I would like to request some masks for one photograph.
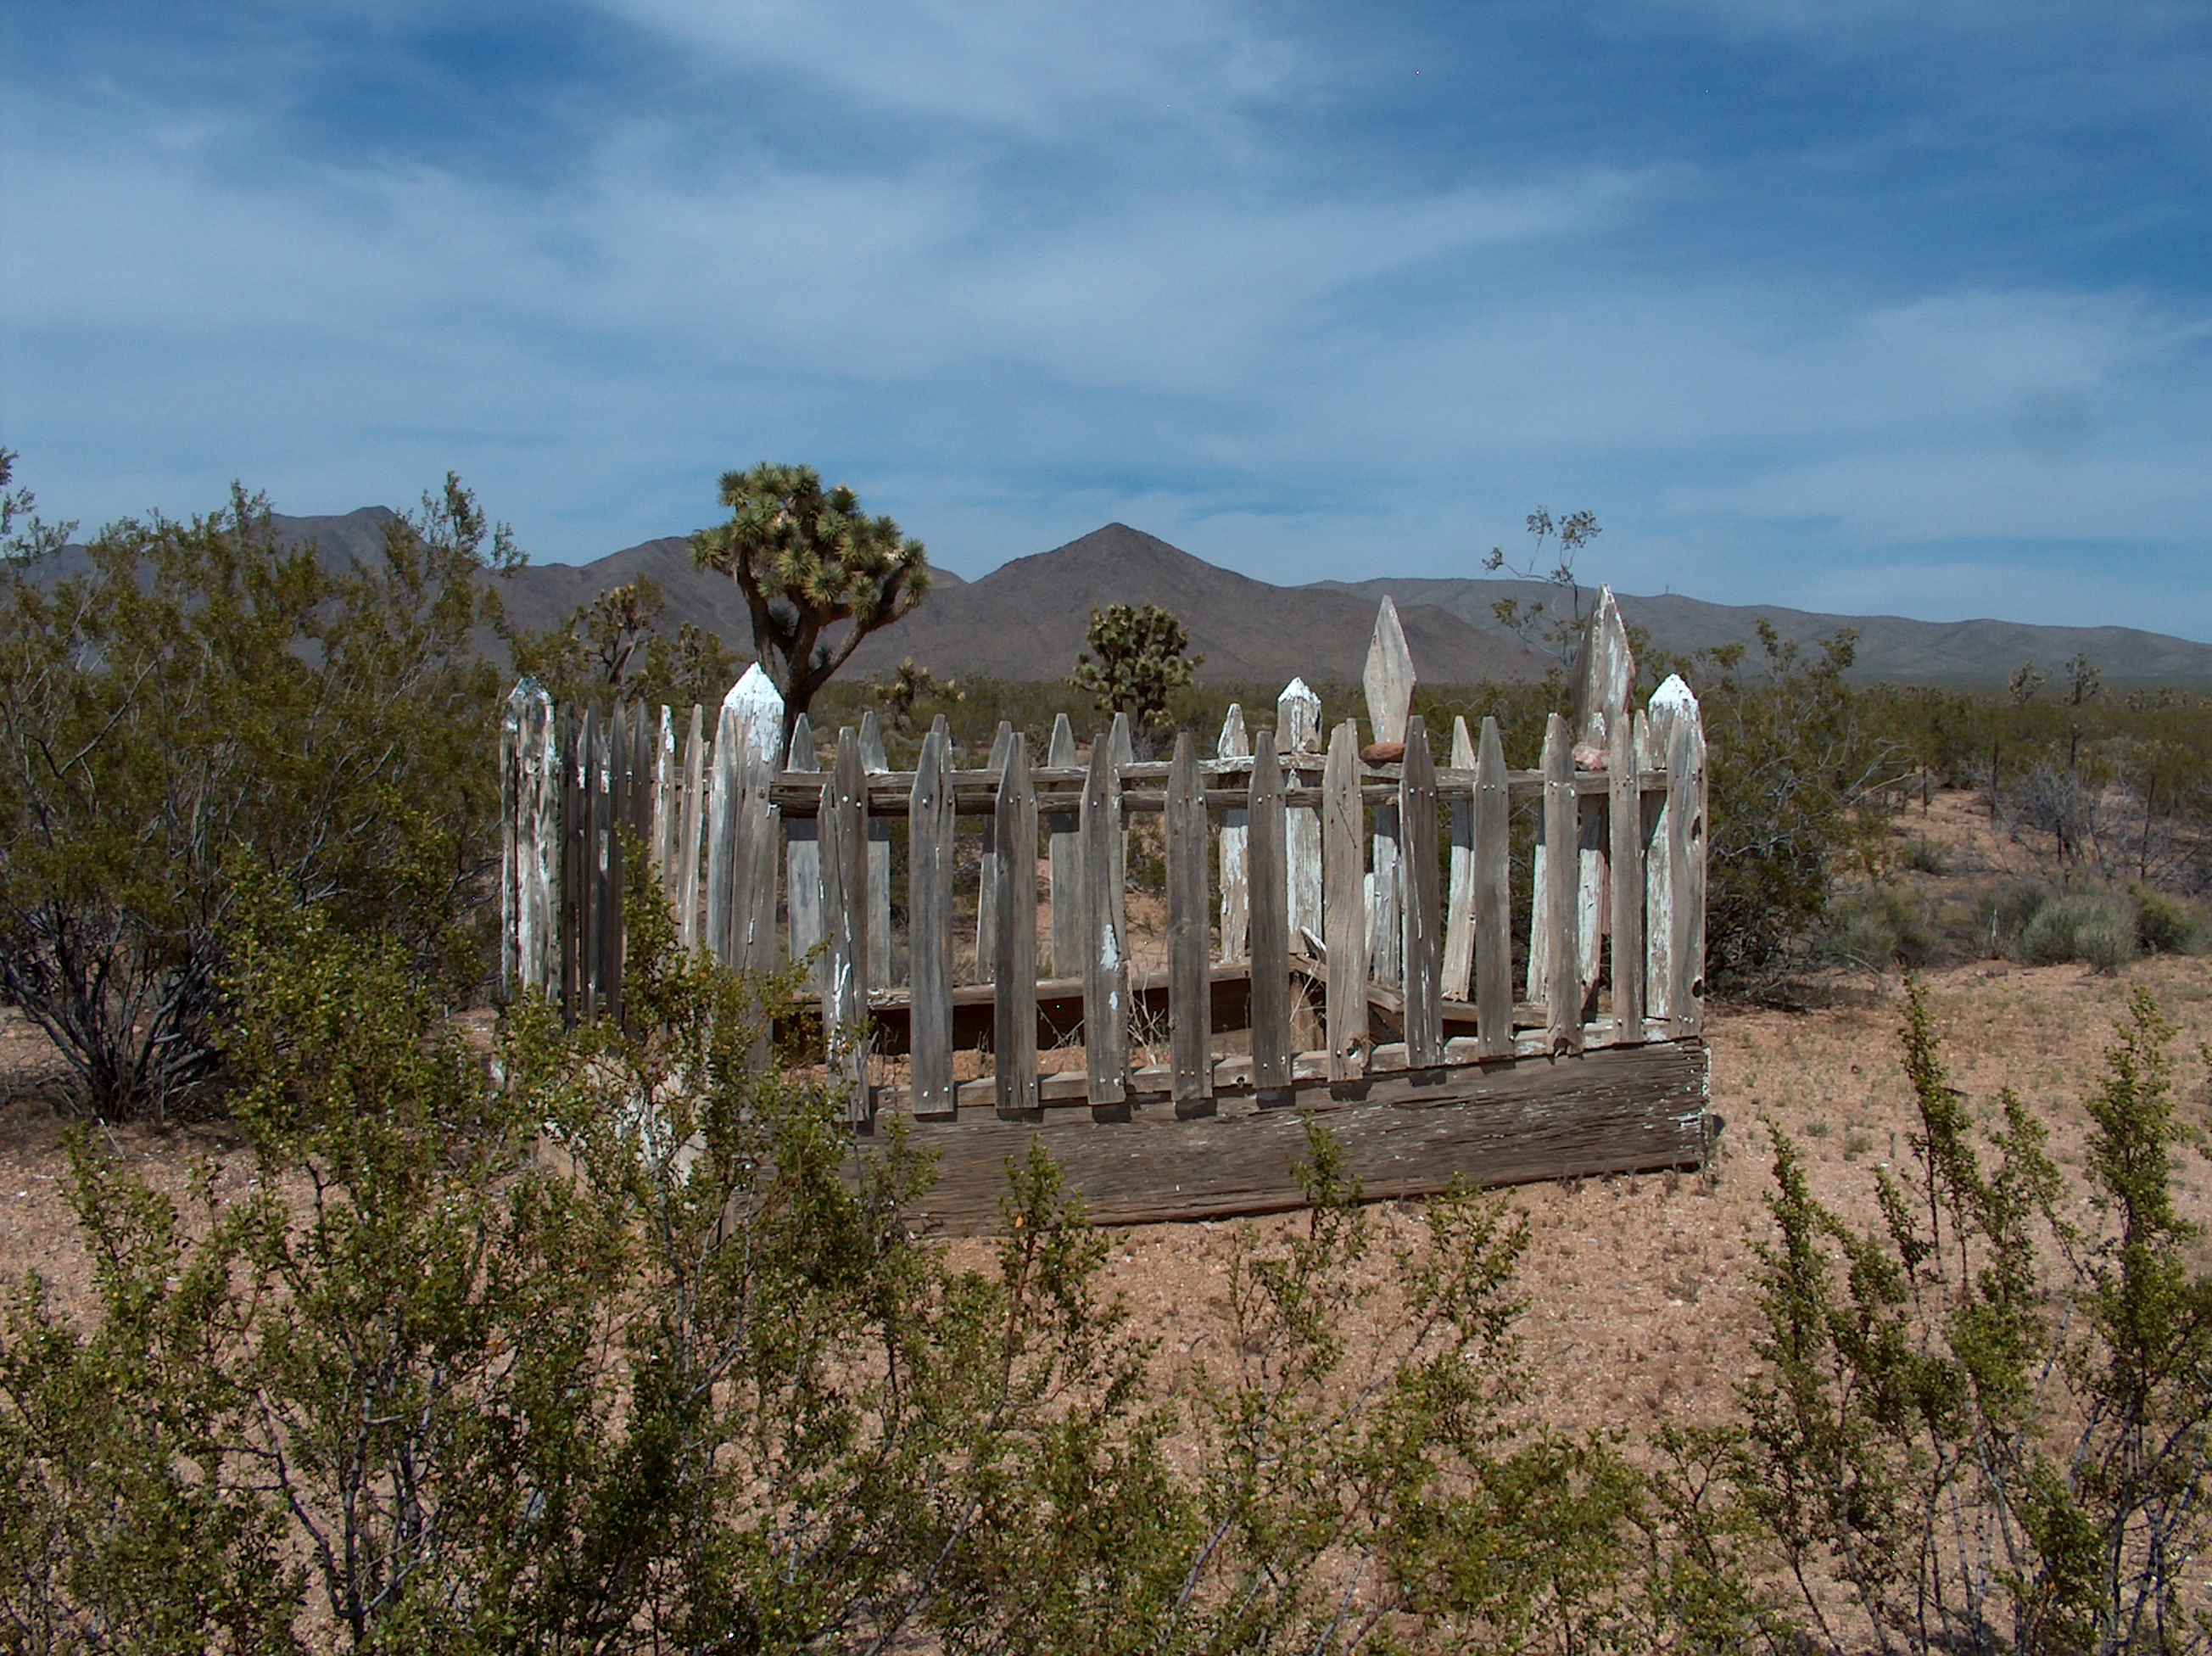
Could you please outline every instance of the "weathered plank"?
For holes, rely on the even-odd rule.
[[[1673,837],[1671,786],[1647,797],[1645,842],[1650,849],[1646,860],[1646,1018],[1672,1022],[1676,908],[1675,864],[1671,853]],[[1652,694],[1639,725],[1640,768],[1666,770],[1670,758],[1674,727],[1695,702],[1687,685],[1678,675],[1671,675]]]
[[[1016,1118],[1033,1116],[1038,1110],[1036,1001],[1036,806],[1030,781],[1025,736],[1020,732],[1009,732],[995,817],[994,956],[995,1094],[999,1115]]]
[[[1168,884],[1170,1059],[1173,1074],[1172,1096],[1177,1116],[1187,1118],[1213,1113],[1211,1052],[1211,986],[1208,976],[1207,818],[1202,779],[1190,734],[1179,733],[1169,783],[1164,834]]]
[[[674,895],[680,946],[687,955],[699,944],[701,843],[705,786],[703,722],[704,709],[699,703],[692,704],[684,754],[682,807]]]
[[[891,878],[891,823],[889,815],[871,811],[866,819],[867,985],[872,991],[889,988],[894,983],[890,897]],[[874,710],[865,709],[859,729],[860,759],[862,770],[869,776],[888,776],[890,769]]]
[[[1609,838],[1608,879],[1612,905],[1610,916],[1612,1008],[1620,1039],[1641,1039],[1644,1014],[1644,886],[1642,797],[1632,722],[1624,709],[1608,721]]]
[[[1281,771],[1276,758],[1273,731],[1262,731],[1255,740],[1250,794],[1251,949],[1252,1049],[1255,1086],[1262,1105],[1288,1103],[1292,1074],[1287,914]]]
[[[1474,965],[1475,873],[1474,849],[1474,800],[1471,793],[1466,799],[1453,798],[1449,807],[1450,831],[1442,992],[1447,999],[1468,999]],[[1455,715],[1449,765],[1455,770],[1472,772],[1477,764],[1475,751],[1464,715]]]
[[[979,877],[976,959],[980,973],[992,974],[997,957],[996,930],[998,913],[997,883],[999,875],[997,804],[1007,760],[1016,734],[1010,721],[1000,721],[989,757],[988,771],[1001,781],[993,782],[993,809],[984,816],[981,831],[981,856]]]
[[[848,1118],[859,1130],[868,1130],[872,1119],[867,1082],[864,1019],[866,1007],[860,986],[864,968],[865,843],[862,821],[846,806],[836,766],[822,784],[817,844],[822,855],[823,938],[819,974],[821,1011],[830,1073],[848,1087]]]
[[[1401,785],[1401,817],[1405,869],[1403,908],[1404,1037],[1413,1068],[1427,1068],[1443,1062],[1441,900],[1438,888],[1437,827],[1435,770],[1424,721],[1417,715],[1407,721]]]
[[[674,860],[680,783],[673,709],[665,703],[660,706],[654,752],[654,766],[649,821],[652,871],[665,891],[672,886],[675,875]]]
[[[1127,866],[1128,834],[1127,815],[1121,802],[1121,774],[1134,762],[1133,737],[1131,721],[1126,711],[1115,714],[1109,738],[1109,754],[1115,769],[1111,796],[1115,831],[1113,837],[1114,858],[1111,893],[1117,935],[1124,939],[1128,935],[1126,907],[1127,886]]]
[[[1573,723],[1577,769],[1588,771],[1606,764],[1613,726],[1627,722],[1636,668],[1624,624],[1610,586],[1600,585],[1597,600],[1583,630],[1573,683]],[[1577,837],[1577,929],[1579,983],[1586,1014],[1591,1009],[1604,935],[1611,921],[1608,799],[1585,794],[1580,795]]]
[[[583,768],[582,829],[583,883],[579,971],[582,1014],[586,1020],[597,1017],[601,1005],[600,966],[603,956],[600,932],[604,923],[605,874],[605,729],[597,709],[586,709],[579,738],[580,755]]]
[[[1249,916],[1249,809],[1232,806],[1223,810],[1219,836],[1219,858],[1221,876],[1219,959],[1225,965],[1247,959]],[[1240,705],[1233,703],[1228,708],[1217,742],[1216,758],[1221,760],[1249,758],[1250,751]]]
[[[1082,970],[1084,923],[1081,907],[1080,801],[1073,808],[1042,813],[1048,849],[1050,914],[1050,968],[1058,976],[1075,975]],[[1078,746],[1068,716],[1064,713],[1056,715],[1048,752],[1048,765],[1054,769],[1073,769],[1080,763]]]
[[[768,674],[754,664],[725,697],[737,710],[739,758],[732,872],[738,888],[731,903],[727,959],[738,969],[770,972],[777,967],[777,867],[782,846],[778,811],[772,791],[783,743],[784,700]]]
[[[933,728],[922,745],[909,805],[909,1037],[912,1112],[917,1119],[951,1118],[957,1114],[951,1058],[953,1034],[951,916],[955,818],[949,778],[949,740],[943,731]]]
[[[1127,1000],[1125,941],[1115,891],[1121,819],[1115,797],[1118,783],[1111,740],[1103,732],[1092,741],[1088,780],[1082,799],[1079,822],[1082,856],[1082,908],[1085,920],[1083,1024],[1089,1099],[1095,1121],[1127,1122]]]
[[[726,965],[732,961],[732,905],[737,899],[734,868],[737,830],[738,788],[742,752],[741,715],[732,697],[726,695],[719,710],[711,763],[710,792],[706,814],[704,946]]]
[[[788,819],[785,826],[787,921],[790,957],[794,963],[805,960],[823,941],[823,868],[819,818],[811,823],[794,814]],[[820,765],[808,716],[803,710],[792,721],[787,769],[794,772],[819,773]],[[805,981],[818,989],[822,983],[818,964],[809,970]]]
[[[1364,811],[1361,800],[1357,724],[1347,719],[1332,733],[1324,776],[1324,938],[1326,954],[1328,1069],[1331,1081],[1352,1081],[1364,1074],[1368,1045],[1366,917],[1363,875],[1365,849]]]
[[[559,984],[559,919],[561,770],[556,720],[550,696],[532,679],[517,685],[508,701],[502,734],[503,792],[507,798],[507,853],[502,870],[503,910],[509,917],[503,962],[505,989],[509,997],[528,990],[557,995]]]
[[[1701,1165],[1705,1154],[1706,1056],[1701,1044],[1686,1041],[1593,1050],[1572,1063],[1537,1057],[1449,1069],[1441,1075],[1375,1078],[1357,1099],[1334,1099],[1322,1080],[1300,1083],[1294,1109],[1255,1111],[1249,1104],[1206,1120],[1178,1121],[1167,1111],[1140,1110],[1131,1126],[1101,1131],[1081,1111],[1055,1110],[1029,1128],[964,1116],[958,1123],[917,1125],[912,1144],[939,1156],[937,1181],[908,1213],[908,1223],[945,1234],[988,1234],[996,1227],[1009,1157],[1020,1161],[1033,1134],[1048,1148],[1070,1190],[1082,1194],[1091,1220],[1108,1226],[1220,1218],[1293,1209],[1304,1203],[1294,1169],[1310,1158],[1307,1121],[1325,1124],[1367,1200],[1389,1200],[1435,1194],[1459,1178],[1477,1187]]]
[[[1394,601],[1387,595],[1381,601],[1362,679],[1372,738],[1377,743],[1402,742],[1418,680]],[[1374,981],[1395,989],[1402,984],[1402,876],[1400,866],[1400,825],[1396,804],[1378,806],[1375,812],[1370,928],[1372,951],[1371,976]]]
[[[1547,1038],[1554,1052],[1580,1051],[1583,1039],[1581,977],[1577,954],[1576,909],[1577,858],[1562,855],[1552,857],[1547,868],[1547,947],[1550,971],[1544,997],[1547,1010]],[[1578,829],[1578,807],[1573,783],[1571,743],[1566,721],[1556,713],[1550,715],[1543,752],[1547,782],[1542,814],[1547,843],[1556,849],[1575,845]]]
[[[1705,756],[1699,711],[1693,697],[1674,721],[1668,756],[1668,853],[1674,894],[1670,956],[1669,1029],[1679,1036],[1694,1035],[1701,1029],[1704,991],[1705,912],[1706,846]]]
[[[1318,805],[1285,804],[1285,849],[1289,909],[1289,935],[1294,941],[1308,932],[1318,937],[1323,929],[1321,809]],[[1309,771],[1322,754],[1321,700],[1301,678],[1294,677],[1278,697],[1276,729],[1278,762]]]
[[[560,999],[564,1018],[573,1020],[582,1015],[584,951],[583,916],[588,903],[588,886],[583,855],[586,832],[584,783],[588,770],[580,721],[572,709],[560,711],[562,904],[560,914]]]
[[[1363,673],[1363,685],[1373,740],[1384,743],[1403,741],[1418,680],[1411,653],[1393,600],[1386,595],[1381,601]]]
[[[1510,801],[1501,739],[1495,718],[1485,716],[1477,756],[1474,835],[1477,1025],[1480,1050],[1485,1057],[1503,1056],[1513,1049],[1510,942]]]

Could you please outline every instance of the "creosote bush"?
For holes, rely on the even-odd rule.
[[[1633,1469],[1615,1444],[1509,1425],[1521,1385],[1512,1274],[1526,1232],[1500,1203],[1457,1194],[1432,1202],[1373,1337],[1347,1338],[1375,1233],[1325,1134],[1313,1135],[1304,1221],[1245,1239],[1229,1289],[1236,1336],[1180,1396],[1149,1390],[1150,1351],[1097,1285],[1106,1247],[1040,1151],[1013,1165],[992,1268],[962,1271],[900,1220],[929,1172],[898,1135],[857,1160],[836,1093],[760,1058],[782,981],[750,982],[672,950],[665,909],[633,891],[624,1026],[562,1027],[542,1002],[517,1007],[489,1064],[441,1030],[402,956],[273,900],[246,914],[231,959],[228,1049],[258,1177],[227,1202],[204,1172],[187,1215],[139,1184],[89,1136],[73,1142],[74,1198],[96,1263],[97,1314],[80,1328],[33,1277],[15,1293],[0,1347],[0,1621],[21,1648],[459,1650],[866,1649],[922,1641],[953,1650],[1345,1649],[1415,1635],[1508,1647],[1710,1648],[1772,1614],[1747,1584],[1740,1507],[1717,1499],[1719,1439],[1670,1434],[1662,1471]]]
[[[44,1030],[71,1068],[82,1100],[106,1119],[156,1114],[208,1098],[219,1075],[217,979],[231,916],[249,886],[277,891],[361,935],[389,938],[443,994],[458,998],[483,974],[483,940],[474,928],[496,836],[497,782],[484,763],[500,684],[474,639],[500,612],[483,575],[517,560],[504,529],[489,527],[469,492],[453,477],[415,515],[392,521],[380,558],[339,569],[278,541],[266,501],[235,490],[228,509],[182,524],[158,517],[111,525],[84,551],[82,568],[56,575],[52,545],[0,566],[0,994]]]
[[[2178,1117],[2169,1047],[2173,1033],[2145,990],[2132,994],[2100,1081],[2083,1101],[2091,1121],[2086,1209],[2049,1153],[2047,1129],[2020,1097],[2001,1094],[1997,1123],[1982,1131],[1945,1071],[1923,991],[1908,984],[1903,1058],[1921,1119],[1906,1177],[1877,1174],[1881,1223],[1856,1231],[1813,1196],[1795,1146],[1774,1129],[1776,1239],[1763,1247],[1761,1373],[1742,1389],[1748,1421],[1735,1476],[1784,1560],[1821,1648],[2071,1653],[2202,1649],[2212,1637],[2200,1576],[2212,1482],[2212,1281],[2197,1265],[2199,1230],[2172,1207],[2175,1147],[2196,1135]],[[1842,1598],[1819,1590],[1827,1578],[1849,1590]]]

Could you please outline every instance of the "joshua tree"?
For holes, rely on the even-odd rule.
[[[732,513],[729,521],[691,536],[696,563],[729,574],[738,582],[749,606],[757,657],[785,698],[787,728],[851,656],[864,637],[907,615],[927,592],[929,573],[923,544],[902,534],[891,517],[866,517],[853,490],[842,484],[826,490],[812,468],[764,462],[748,472],[727,472],[720,481],[720,500]]]

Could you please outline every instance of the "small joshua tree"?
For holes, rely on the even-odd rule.
[[[1189,685],[1204,656],[1186,656],[1189,630],[1174,613],[1159,606],[1117,604],[1092,611],[1086,632],[1086,650],[1080,654],[1069,684],[1091,695],[1105,712],[1127,712],[1134,722],[1151,729],[1164,719],[1170,691]]]
[[[908,615],[927,593],[929,572],[923,543],[904,536],[892,518],[862,514],[855,492],[842,484],[826,490],[811,467],[764,462],[748,472],[726,472],[720,481],[720,500],[732,513],[728,522],[696,533],[690,540],[696,563],[732,575],[749,604],[757,657],[784,697],[787,721],[795,720],[868,635]]]

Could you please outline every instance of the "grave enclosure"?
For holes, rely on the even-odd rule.
[[[826,770],[803,715],[783,741],[781,699],[757,667],[681,736],[672,709],[558,709],[526,679],[509,696],[502,738],[504,985],[553,996],[572,1018],[619,1016],[624,881],[654,880],[674,904],[681,941],[744,970],[807,959],[862,1155],[892,1115],[940,1162],[915,1224],[958,1233],[992,1228],[1009,1159],[1039,1134],[1100,1223],[1217,1217],[1297,1207],[1309,1117],[1328,1125],[1369,1198],[1427,1194],[1447,1187],[1698,1166],[1706,1150],[1707,1063],[1702,1038],[1706,765],[1697,702],[1676,678],[1632,708],[1634,667],[1612,594],[1604,591],[1583,640],[1571,719],[1552,715],[1538,770],[1508,771],[1495,723],[1431,734],[1410,712],[1416,678],[1393,605],[1382,604],[1364,678],[1371,742],[1349,721],[1323,735],[1318,697],[1295,679],[1278,702],[1274,727],[1248,735],[1233,706],[1210,758],[1182,734],[1171,762],[1136,762],[1124,720],[1080,747],[1064,718],[1042,755],[1003,725],[986,765],[959,769],[941,719],[909,771],[890,771],[872,716],[839,734]],[[1132,929],[1129,839],[1144,821],[1165,863],[1164,898],[1133,894],[1154,924]],[[1510,852],[1515,810],[1534,815],[1534,853],[1516,866]],[[647,866],[624,868],[620,826],[648,849]]]

